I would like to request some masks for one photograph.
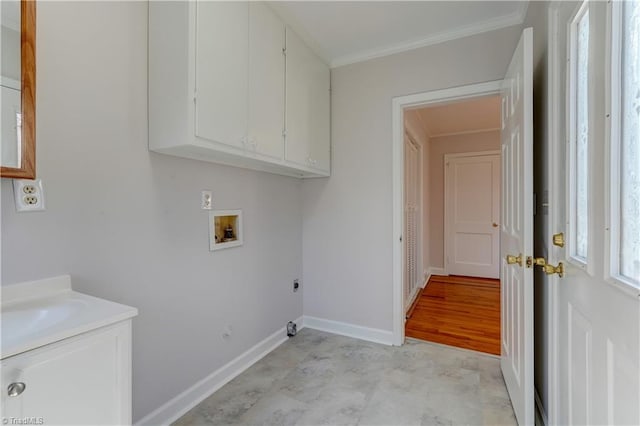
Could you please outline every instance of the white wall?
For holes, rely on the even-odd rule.
[[[500,131],[495,130],[466,134],[432,137],[429,144],[430,158],[428,165],[428,173],[430,178],[429,203],[429,226],[430,230],[429,249],[430,256],[428,266],[435,268],[444,268],[444,173],[444,155],[451,154],[496,150],[500,151],[501,137]]]
[[[143,2],[39,2],[37,41],[37,175],[43,179],[47,206],[46,212],[15,214],[10,180],[2,179],[2,284],[71,273],[75,289],[137,307],[141,313],[134,321],[134,420],[140,418],[302,314],[302,292],[292,293],[292,280],[301,276],[302,198],[300,180],[149,153],[147,146],[147,4]],[[198,208],[201,189],[213,189],[215,207],[244,209],[245,246],[212,253],[208,251],[208,214]],[[234,336],[225,342],[220,335],[227,324],[232,325]]]
[[[303,265],[305,289],[304,300],[304,314],[390,331],[392,327],[392,169],[391,100],[396,96],[500,79],[503,77],[520,35],[521,27],[515,26],[365,62],[337,68],[332,71],[332,177],[327,180],[312,180],[303,182],[304,203],[303,212]]]

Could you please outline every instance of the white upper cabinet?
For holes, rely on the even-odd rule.
[[[330,169],[330,75],[327,67],[302,41],[294,32],[287,28],[286,39],[286,128],[285,159],[289,162],[319,170],[328,174]]]
[[[302,42],[266,4],[261,2],[225,2],[192,1],[188,2],[149,2],[149,145],[150,151],[298,177],[328,176],[330,168],[329,103],[329,69]]]
[[[201,1],[196,3],[196,21],[195,110],[196,114],[195,135],[200,138],[242,148],[246,142],[248,91],[248,37],[248,4],[244,2]]]
[[[249,106],[248,117],[249,123],[248,140],[249,148],[253,150],[258,154],[281,160],[284,154],[284,139],[285,71],[285,59],[283,53],[285,45],[285,27],[283,23],[268,6],[261,2],[251,2],[249,8]]]

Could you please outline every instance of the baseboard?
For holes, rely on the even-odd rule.
[[[536,413],[536,417],[539,417],[542,424],[541,426],[545,426],[548,425],[548,418],[543,405],[537,389],[535,389],[535,399]],[[536,422],[537,426],[538,422]]]
[[[219,389],[287,340],[286,326],[275,332],[248,350],[209,375],[138,421],[134,424],[139,426],[148,425],[168,425],[172,423],[213,393]],[[299,329],[304,328],[302,316],[295,321]]]
[[[445,270],[444,268],[434,267],[430,267],[429,270],[429,274],[432,275],[441,275],[445,276],[448,275]]]
[[[425,284],[425,287],[422,287],[417,290],[416,294],[413,299],[409,308],[406,313],[405,318],[405,322],[410,319],[416,307],[424,289],[426,286]]]
[[[424,271],[424,276],[422,288],[424,289],[428,283],[432,275],[431,271],[432,270],[428,269]]]
[[[387,345],[393,345],[393,333],[390,331],[365,327],[347,323],[308,316],[303,316],[303,326],[308,328],[359,339]]]

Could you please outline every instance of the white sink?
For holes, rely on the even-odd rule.
[[[40,301],[36,304],[30,303],[19,305],[14,308],[3,309],[2,316],[2,338],[11,340],[32,334],[53,327],[66,320],[68,320],[75,314],[87,306],[85,301],[70,298],[51,305],[51,298],[44,301]]]
[[[63,339],[136,316],[137,309],[77,292],[71,290],[71,281],[69,275],[44,280],[11,285],[2,287],[1,328],[1,340],[0,351],[2,359]]]

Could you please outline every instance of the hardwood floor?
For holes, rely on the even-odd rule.
[[[405,325],[406,336],[463,348],[500,355],[500,281],[495,279],[454,276],[432,276],[419,298]]]

